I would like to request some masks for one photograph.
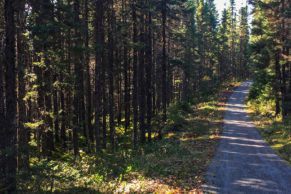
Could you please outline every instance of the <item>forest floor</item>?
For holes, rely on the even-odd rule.
[[[104,152],[97,154],[89,154],[84,151],[80,153],[81,157],[75,159],[71,153],[63,154],[63,150],[54,152],[54,157],[50,161],[31,158],[30,172],[19,172],[19,190],[24,192],[37,193],[47,192],[66,193],[88,193],[92,192],[109,193],[130,193],[134,192],[141,193],[182,193],[186,192],[201,193],[200,187],[205,181],[205,174],[208,166],[214,154],[222,132],[225,105],[230,95],[239,84],[228,84],[221,86],[221,92],[217,87],[215,92],[211,95],[204,97],[203,102],[198,99],[194,105],[180,103],[170,106],[169,111],[169,122],[164,128],[164,136],[162,140],[154,140],[150,143],[144,145],[140,145],[137,150],[133,150],[125,143],[132,138],[125,139],[121,139],[124,135],[122,129],[117,130],[117,135],[120,135],[120,149],[113,153]]]
[[[128,174],[124,182],[120,185],[116,191],[121,193],[142,192],[167,193],[201,193],[200,187],[204,183],[206,170],[215,152],[222,130],[225,103],[232,92],[237,85],[229,85],[227,89],[216,94],[207,101],[191,107],[193,109],[185,117],[188,123],[186,127],[178,131],[169,132],[167,136],[160,142],[158,142],[148,146],[152,147],[152,151],[144,155],[140,158],[141,164],[140,169],[142,170],[137,173]],[[136,178],[132,178],[134,174]]]
[[[252,82],[248,81],[239,86],[236,91],[232,94],[227,103],[222,136],[214,158],[209,167],[207,174],[207,180],[203,188],[206,193],[287,193],[290,191],[291,183],[291,167],[286,164],[266,143],[249,117],[245,105],[245,100]]]

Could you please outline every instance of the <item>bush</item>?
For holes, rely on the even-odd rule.
[[[167,128],[172,131],[178,131],[182,129],[186,126],[188,125],[188,121],[185,119],[190,112],[191,114],[192,110],[190,104],[187,102],[180,101],[178,102],[170,105],[168,109],[168,123]]]

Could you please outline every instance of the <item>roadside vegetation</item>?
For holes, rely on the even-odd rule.
[[[158,141],[158,133],[153,133],[153,141],[147,144],[141,145],[136,149],[127,146],[131,140],[131,136],[124,134],[124,130],[121,125],[116,133],[124,137],[118,149],[114,154],[105,150],[98,154],[94,153],[90,154],[80,150],[80,157],[75,158],[72,153],[62,154],[65,150],[57,150],[54,152],[51,160],[40,160],[36,157],[30,157],[30,171],[20,171],[18,175],[19,192],[39,193],[46,192],[66,193],[95,192],[106,193],[110,192],[121,193],[144,192],[170,193],[181,192],[200,192],[199,187],[203,184],[207,167],[215,151],[222,129],[225,103],[232,91],[239,84],[228,84],[205,91],[199,95],[201,99],[193,98],[192,103],[180,102],[170,105],[168,109],[168,122],[163,128],[163,139]],[[37,156],[37,147],[35,142],[31,140],[30,144]],[[159,127],[157,122],[155,127]]]
[[[291,165],[291,116],[287,116],[283,121],[280,114],[276,115],[276,105],[275,100],[269,91],[267,87],[264,93],[263,91],[258,98],[253,98],[253,93],[256,90],[254,86],[251,90],[248,101],[247,106],[248,104],[248,110],[254,123],[257,125],[259,130],[264,138],[275,151],[285,160]]]
[[[278,154],[291,165],[291,71],[289,50],[290,46],[290,31],[285,24],[291,17],[284,13],[290,13],[290,1],[270,1],[264,0],[259,2],[254,2],[252,29],[249,45],[250,58],[249,65],[254,82],[249,95],[248,105],[252,118],[257,125],[263,137]]]

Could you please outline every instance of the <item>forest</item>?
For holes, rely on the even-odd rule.
[[[290,162],[291,112],[291,67],[290,46],[291,4],[289,0],[249,0],[247,6],[239,7],[234,0],[229,0],[229,5],[219,14],[213,0],[0,0],[0,193],[41,193],[45,192],[68,193],[102,193],[161,192],[175,189],[189,192],[199,188],[203,182],[203,172],[215,149],[222,126],[218,121],[223,118],[223,98],[227,98],[227,91],[234,89],[238,83],[247,80],[254,80],[249,97],[249,103],[259,115],[279,122],[288,145],[287,158]],[[193,163],[177,167],[178,159],[185,160],[191,156]],[[159,180],[155,188],[148,188],[149,182]],[[195,170],[184,169],[187,165]],[[128,184],[134,185],[127,191]]]

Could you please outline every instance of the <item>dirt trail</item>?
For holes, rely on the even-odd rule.
[[[206,193],[286,193],[291,193],[291,167],[286,164],[265,142],[248,116],[245,106],[245,98],[247,95],[252,84],[252,81],[247,81],[237,88],[237,89],[231,96],[226,106],[226,110],[224,122],[223,134],[216,153],[208,169],[205,186],[203,184],[203,191]]]

